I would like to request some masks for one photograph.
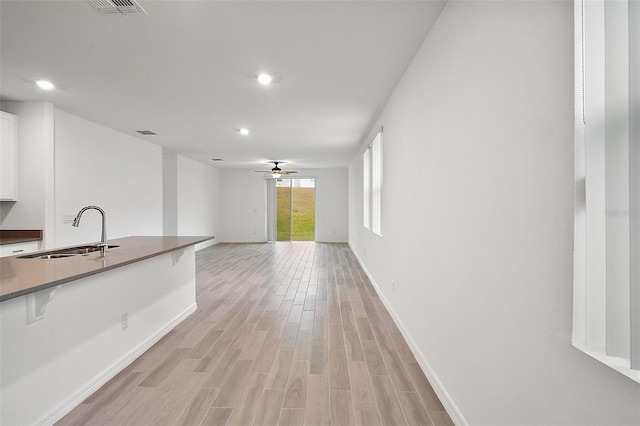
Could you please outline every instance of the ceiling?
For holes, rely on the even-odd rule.
[[[148,15],[101,15],[88,0],[54,1],[1,1],[0,6],[0,99],[5,100],[46,100],[64,111],[163,146],[182,155],[223,168],[255,168],[273,159],[287,162],[283,168],[313,168],[346,167],[415,54],[442,7],[443,1],[138,1]],[[57,87],[48,93],[34,86],[35,80],[48,79]],[[262,86],[255,79],[261,71],[273,75],[272,85]],[[136,130],[153,130],[156,136],[141,136]],[[237,132],[242,126],[252,130],[247,137]],[[211,162],[211,158],[223,158],[223,162]]]

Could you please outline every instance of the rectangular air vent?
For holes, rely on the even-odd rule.
[[[122,14],[124,15],[141,14],[147,15],[146,11],[134,0],[89,0],[99,12],[105,14]]]
[[[220,158],[219,158],[212,158],[211,161],[219,162],[224,160]]]
[[[150,130],[138,130],[137,132],[143,135],[156,135],[158,134]]]

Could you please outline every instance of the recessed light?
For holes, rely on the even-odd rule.
[[[38,87],[44,90],[50,90],[54,89],[55,86],[50,82],[45,80],[37,80],[36,83]]]
[[[244,136],[249,135],[250,131],[249,129],[245,128],[241,128],[240,130],[239,128],[239,133]]]
[[[269,85],[272,81],[273,79],[271,75],[265,73],[261,73],[263,74],[258,75],[257,79],[260,84],[265,85]]]

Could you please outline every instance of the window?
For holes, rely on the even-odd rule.
[[[576,186],[574,264],[574,302],[573,345],[634,380],[640,382],[640,31],[637,24],[640,20],[640,2],[633,0],[584,0],[575,2],[576,54],[576,145],[575,154]]]
[[[368,229],[371,229],[370,218],[370,194],[371,178],[370,161],[371,163],[370,154],[370,149],[367,149],[363,154],[362,159],[363,157],[363,226]]]
[[[377,234],[382,236],[381,223],[382,199],[382,159],[383,155],[382,146],[382,132],[379,132],[363,154],[363,223],[364,227],[371,230]]]
[[[382,235],[381,226],[382,194],[382,133],[378,133],[371,145],[371,155],[372,183],[371,187],[372,231],[379,235]]]

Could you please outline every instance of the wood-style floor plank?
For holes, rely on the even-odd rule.
[[[267,377],[267,374],[257,374],[251,373],[233,410],[228,422],[230,426],[243,426],[252,424],[253,420],[261,399]]]
[[[176,348],[167,358],[140,383],[140,386],[147,387],[155,387],[159,385],[180,362],[191,351],[187,348]]]
[[[238,360],[235,364],[221,388],[212,406],[217,407],[230,407],[234,406],[241,393],[246,378],[249,374],[253,361],[249,360]]]
[[[342,390],[330,390],[330,400],[331,416],[330,423],[331,425],[346,426],[351,426],[355,425],[355,415],[351,398],[351,392]]]
[[[296,361],[310,361],[311,357],[312,345],[312,331],[301,330],[298,331],[297,340],[295,346],[294,357]]]
[[[150,387],[148,393],[137,392],[132,395],[130,402],[123,411],[114,417],[112,424],[129,424],[133,425],[169,422],[176,419],[180,416],[195,393],[202,388],[206,375],[192,372],[195,364],[196,360],[184,359],[176,367],[158,387]]]
[[[433,411],[435,412],[430,412],[429,414],[434,424],[438,426],[454,426],[454,424],[449,416],[446,412],[447,411]]]
[[[371,340],[363,340],[361,342],[363,349],[364,355],[369,372],[372,376],[379,375],[388,375],[387,370],[380,351],[376,342]]]
[[[220,389],[235,365],[241,352],[241,349],[228,349],[222,357],[214,370],[209,375],[203,387],[209,388]]]
[[[390,376],[396,390],[399,391],[415,391],[415,388],[400,356],[397,351],[389,350],[383,350],[382,354]]]
[[[355,421],[357,425],[370,426],[380,425],[380,420],[372,386],[370,377],[364,361],[349,362],[349,371],[352,389],[352,396],[355,414]]]
[[[382,420],[382,424],[387,425],[405,425],[407,424],[402,410],[391,381],[388,376],[373,376],[371,379],[377,403]]]
[[[350,386],[348,374],[348,370],[345,345],[343,335],[342,327],[338,324],[330,324],[329,329],[329,356],[330,378],[330,390],[349,390]]]
[[[310,366],[310,374],[324,374],[328,361],[328,324],[324,318],[315,318],[314,329],[312,333],[312,344]]]
[[[280,417],[279,426],[300,426],[304,424],[305,410],[301,408],[297,409],[287,408],[283,408]]]
[[[419,396],[416,392],[398,392],[397,394],[405,416],[409,425],[422,426],[432,426],[434,425],[433,421],[425,407],[423,405]]]
[[[279,420],[282,407],[282,403],[284,396],[284,390],[270,390],[266,389],[263,393],[260,405],[258,408],[256,415],[254,419],[253,425],[258,426],[270,426],[277,425]]]
[[[200,389],[191,400],[186,408],[177,420],[177,424],[184,425],[199,425],[207,414],[211,406],[211,403],[218,393],[218,389]]]
[[[362,348],[359,337],[357,332],[344,332],[344,337],[346,348],[347,357],[349,361],[364,361],[364,356]]]
[[[305,426],[313,426],[328,425],[330,421],[330,396],[328,375],[310,374],[308,377],[308,399],[306,408],[305,421]]]
[[[446,411],[434,391],[431,385],[418,365],[414,363],[407,363],[406,366],[416,387],[418,393],[429,411]]]
[[[232,413],[233,409],[228,407],[211,407],[207,413],[203,420],[200,424],[204,425],[217,426],[222,426],[226,425]]]
[[[307,386],[307,361],[297,361],[293,363],[289,377],[283,404],[283,408],[305,408],[306,404]]]
[[[277,360],[272,367],[267,383],[266,388],[271,389],[286,389],[287,382],[293,358],[294,350],[280,350],[278,353]]]
[[[219,244],[196,253],[197,311],[171,331],[141,356],[58,422],[59,425],[132,425],[171,424],[244,426],[255,425],[355,425],[370,426],[417,425],[449,425],[453,424],[374,288],[347,245],[306,242],[280,242],[264,244]]]

